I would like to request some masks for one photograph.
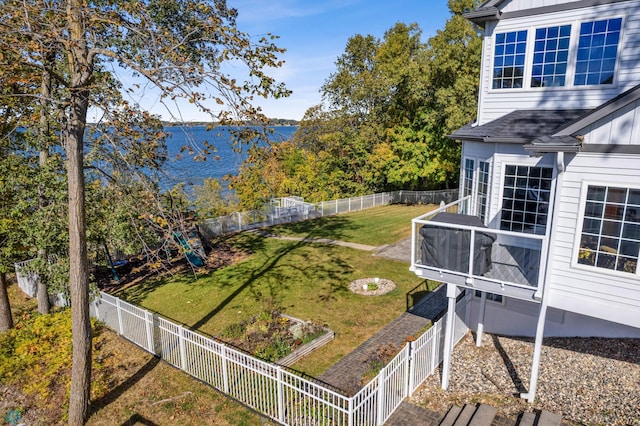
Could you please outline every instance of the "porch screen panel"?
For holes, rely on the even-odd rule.
[[[546,229],[547,218],[553,171],[551,167],[537,167],[517,165],[506,165],[505,170],[505,177],[503,191],[503,197],[500,229],[504,230],[529,233],[544,234]]]
[[[637,266],[640,249],[640,189],[600,186],[588,186],[582,228],[580,236],[580,247],[578,257],[578,263],[608,269],[637,274]]]

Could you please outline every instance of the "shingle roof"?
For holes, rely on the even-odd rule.
[[[519,143],[528,143],[541,137],[554,135],[555,131],[572,122],[590,110],[583,109],[562,109],[558,110],[517,110],[483,125],[475,126],[469,123],[448,136],[452,139],[463,140],[470,140],[490,142]]]

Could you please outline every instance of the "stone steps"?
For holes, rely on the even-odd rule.
[[[497,410],[490,406],[483,404],[476,406],[467,404],[463,407],[453,406],[438,425],[443,426],[484,426],[513,424],[513,426],[557,426],[561,425],[561,416],[546,411],[542,411],[538,414],[530,413],[523,413],[521,417],[515,423],[509,422],[504,419],[496,417]]]

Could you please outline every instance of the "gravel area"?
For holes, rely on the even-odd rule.
[[[349,285],[349,290],[359,295],[372,296],[376,296],[385,294],[396,288],[396,284],[391,280],[380,278],[364,278],[352,281]]]
[[[543,409],[563,416],[563,420],[569,424],[640,425],[640,339],[566,338],[546,338],[543,343],[536,401],[531,405],[517,396],[528,389],[533,352],[533,339],[510,338],[484,334],[482,347],[476,347],[474,335],[469,332],[456,347],[453,352],[449,390],[443,391],[440,387],[441,371],[437,370],[412,397],[411,402],[436,412],[444,413],[452,405],[486,403],[497,408],[500,415],[514,419],[522,412]]]

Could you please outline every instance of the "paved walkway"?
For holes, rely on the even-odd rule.
[[[318,379],[352,395],[362,388],[360,381],[362,376],[369,368],[366,361],[372,357],[378,349],[391,344],[398,348],[403,346],[407,337],[416,334],[428,325],[438,319],[445,308],[447,303],[446,296],[446,288],[443,285],[423,298],[411,311],[405,312],[374,335],[349,354],[325,371]]]

